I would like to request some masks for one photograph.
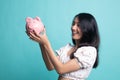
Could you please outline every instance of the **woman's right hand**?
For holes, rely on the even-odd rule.
[[[35,31],[32,32],[26,31],[27,34],[30,38],[31,39],[34,41],[44,45],[46,45],[50,42],[49,41],[47,37],[45,27],[42,33],[41,31],[40,35],[39,33],[38,35]]]

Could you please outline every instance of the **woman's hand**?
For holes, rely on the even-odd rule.
[[[41,44],[46,45],[48,42],[49,44],[49,41],[47,37],[45,27],[42,33],[41,31],[40,35],[39,33],[38,35],[35,31],[31,32],[26,31],[27,34],[30,38],[31,39],[34,41],[35,41]]]

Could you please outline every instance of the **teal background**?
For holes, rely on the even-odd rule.
[[[119,67],[120,65],[120,54],[119,50],[120,50],[119,44],[120,39],[119,34],[120,36],[120,8],[119,10],[120,4],[120,0],[0,0],[0,80],[57,80],[58,75],[55,70],[50,72],[48,71],[47,70],[44,64],[38,44],[30,40],[27,36],[25,32],[25,18],[28,16],[34,17],[36,16],[40,16],[44,24],[45,24],[48,36],[54,50],[59,48],[65,45],[69,42],[73,42],[71,40],[71,30],[70,32],[71,24],[72,20],[75,15],[81,12],[86,12],[90,13],[94,15],[97,21],[99,28],[101,39],[100,51],[99,53],[100,57],[100,61],[99,66],[97,69],[93,69],[90,75],[87,80],[118,80],[120,79],[119,75],[120,71]]]

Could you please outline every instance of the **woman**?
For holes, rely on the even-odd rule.
[[[73,20],[71,29],[72,35],[72,40],[74,45],[69,44],[59,49],[61,50],[56,50],[58,56],[55,55],[50,43],[47,37],[45,29],[44,30],[42,33],[43,34],[37,35],[35,32],[35,30],[32,34],[31,31],[29,34],[27,33],[30,38],[31,39],[39,43],[42,53],[43,58],[45,62],[46,66],[49,69],[47,70],[51,70],[55,69],[58,72],[59,76],[58,80],[85,80],[91,72],[92,68],[96,68],[98,65],[98,54],[99,44],[100,42],[98,29],[97,24],[95,19],[91,14],[87,13],[80,13],[75,16]]]

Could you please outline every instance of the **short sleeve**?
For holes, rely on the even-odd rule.
[[[63,52],[65,47],[60,48],[59,50],[55,50],[56,53],[59,57]]]
[[[58,50],[55,50],[56,54],[59,56],[63,54],[63,53],[67,51],[71,48],[71,44],[69,42],[68,44],[62,47]]]
[[[68,51],[72,48],[71,44],[68,44],[62,47],[58,50],[56,50],[56,53],[59,58],[59,60],[63,63],[67,63],[65,62],[69,61],[70,57],[69,59],[69,56],[67,56]]]
[[[79,64],[82,69],[90,67],[93,67],[94,63],[96,59],[97,51],[96,53],[96,48],[92,47],[82,47],[78,49],[74,54],[75,58],[78,60]]]

